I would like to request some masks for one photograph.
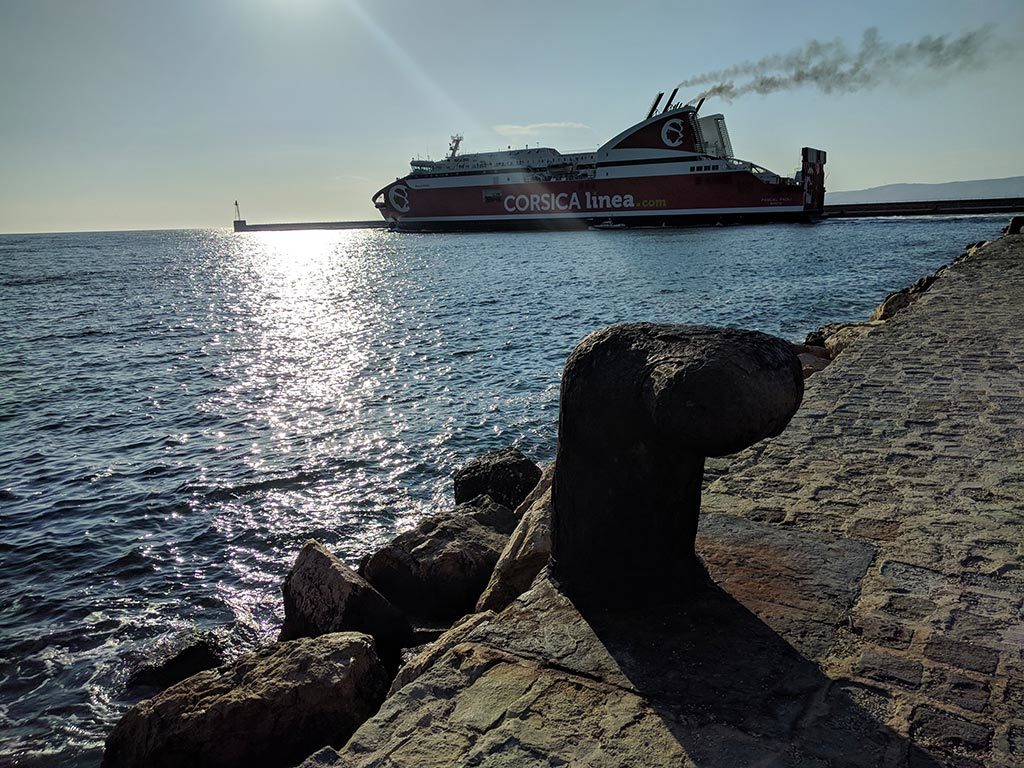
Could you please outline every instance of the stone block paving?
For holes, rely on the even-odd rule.
[[[809,379],[802,407],[784,434],[739,456],[704,492],[703,516],[730,515],[784,529],[869,544],[875,553],[864,573],[848,572],[857,594],[828,648],[803,648],[830,678],[870,686],[892,701],[886,724],[944,765],[1024,766],[1024,333],[1024,236],[1005,236],[946,269],[919,301],[845,350],[828,368]],[[762,590],[756,602],[732,593],[796,647],[784,624],[772,624],[770,590]],[[727,577],[713,555],[708,560],[713,574]]]

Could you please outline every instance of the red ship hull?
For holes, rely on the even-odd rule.
[[[630,226],[654,226],[778,220],[793,221],[813,220],[816,212],[805,207],[802,187],[765,184],[750,173],[739,171],[712,175],[658,176],[559,182],[416,189],[414,180],[406,179],[408,211],[382,209],[384,216],[398,228],[405,230],[512,229],[577,229],[608,220]]]

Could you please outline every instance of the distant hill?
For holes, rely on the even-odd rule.
[[[1024,197],[1024,175],[1006,178],[964,181],[931,184],[915,183],[892,184],[862,190],[827,193],[825,202],[832,205],[866,203],[907,202],[942,200],[1014,197]]]

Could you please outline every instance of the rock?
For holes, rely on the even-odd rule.
[[[487,495],[478,495],[465,504],[457,506],[453,511],[462,514],[466,514],[485,527],[503,535],[508,536],[515,528],[519,519],[518,513],[512,509],[496,501]]]
[[[869,333],[875,328],[882,324],[882,321],[870,321],[863,323],[839,324],[834,332],[826,338],[825,347],[833,359],[851,344]]]
[[[875,327],[882,325],[882,321],[875,320],[862,323],[841,323],[827,324],[808,334],[805,340],[805,345],[823,347],[830,358],[833,358],[854,341],[867,333]]]
[[[373,635],[384,659],[396,659],[399,649],[408,643],[413,633],[405,616],[363,578],[339,560],[317,541],[309,539],[303,547],[282,586],[284,599],[285,619],[280,635],[281,641],[302,637],[312,637],[342,631],[355,631]]]
[[[402,534],[372,555],[363,565],[363,576],[391,602],[413,616],[451,621],[473,611],[476,602],[485,587],[515,522],[514,513],[505,506],[486,498],[421,521],[414,529]]]
[[[555,465],[552,461],[544,470],[540,480],[517,511],[520,516],[519,522],[509,539],[496,564],[486,588],[477,603],[476,611],[501,611],[517,597],[528,590],[539,572],[547,565],[551,551],[551,488]]]
[[[485,611],[469,615],[442,635],[435,641],[424,646],[401,667],[391,685],[388,695],[392,694],[417,678],[436,661],[454,646],[462,642],[467,635],[478,626],[493,619],[495,615],[493,611]]]
[[[938,275],[933,274],[921,278],[906,288],[889,294],[885,300],[876,309],[871,317],[871,321],[887,320],[914,302],[922,294],[928,290]]]
[[[389,680],[369,636],[355,633],[338,633],[284,642],[239,658],[236,662],[196,675],[131,708],[108,736],[102,764],[106,768],[205,768],[251,768],[255,766],[292,766],[323,746],[340,747],[363,721],[375,713],[384,698]]]
[[[1020,235],[1024,226],[1024,216],[1017,215],[1012,217],[1006,229],[1006,233],[1009,235]]]
[[[802,354],[808,354],[819,357],[828,358],[828,350],[822,345],[803,344],[791,343],[791,346],[793,350],[798,356]]]
[[[799,406],[804,388],[800,362],[788,342],[761,333],[708,327],[640,323],[611,326],[587,336],[569,356],[562,381],[557,458],[552,491],[552,563],[563,584],[573,597],[602,604],[656,597],[666,591],[679,592],[700,570],[694,550],[705,456],[728,455],[782,431]]]
[[[826,334],[826,330],[830,327],[826,325],[808,333],[805,338],[804,345],[793,345],[797,347],[805,348],[794,350],[799,354],[800,351],[804,351],[808,347],[812,347],[824,349]]]
[[[217,634],[213,632],[196,632],[179,641],[159,660],[142,666],[128,678],[128,687],[147,686],[163,688],[173,685],[197,673],[218,667],[225,662],[226,658],[224,646]]]
[[[822,370],[828,365],[831,360],[828,356],[821,356],[806,352],[797,355],[802,369],[803,379],[809,378],[812,374]]]
[[[456,504],[467,502],[485,493],[504,506],[515,509],[539,481],[541,469],[513,446],[488,453],[474,459],[456,473],[454,477],[454,491]]]

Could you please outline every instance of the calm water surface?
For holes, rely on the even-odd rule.
[[[574,343],[599,326],[620,321],[700,322],[758,329],[796,340],[823,322],[864,319],[885,295],[950,260],[969,242],[994,237],[1006,217],[950,217],[700,229],[519,234],[409,235],[376,230],[241,234],[207,231],[0,236],[0,764],[97,765],[104,735],[131,700],[124,687],[127,663],[186,628],[232,625],[235,636],[254,643],[274,636],[282,616],[279,584],[304,539],[318,537],[351,563],[421,517],[450,503],[452,470],[476,453],[513,443],[539,461],[553,457],[560,369]]]

